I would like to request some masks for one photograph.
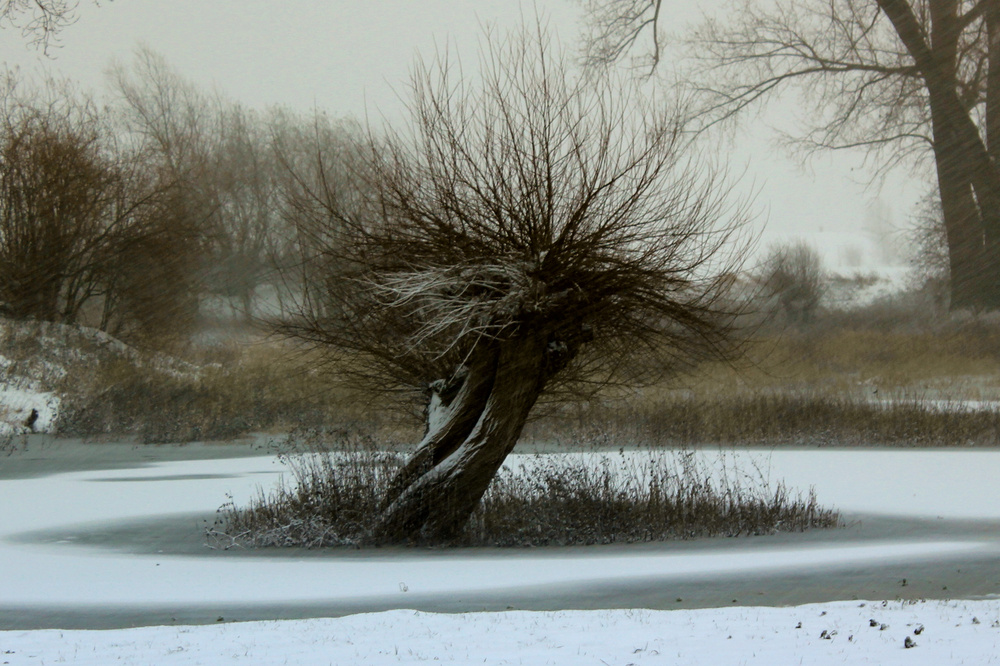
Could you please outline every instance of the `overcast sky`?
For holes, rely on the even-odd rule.
[[[88,90],[102,91],[106,71],[113,60],[127,61],[140,43],[161,54],[182,76],[205,88],[213,87],[255,109],[281,105],[302,110],[319,108],[335,116],[399,116],[409,68],[417,55],[429,56],[446,47],[469,66],[474,63],[482,24],[516,27],[523,15],[533,20],[536,8],[548,18],[561,43],[572,49],[580,30],[581,12],[577,0],[540,0],[519,4],[517,0],[133,0],[102,1],[99,7],[82,0],[79,21],[63,31],[48,58],[30,45],[18,31],[8,28],[0,33],[0,56],[8,67],[18,67],[25,73],[47,72],[74,80]],[[857,155],[821,156],[806,169],[775,146],[767,132],[755,128],[725,158],[733,172],[747,171],[740,190],[754,190],[765,239],[800,232],[860,232],[866,210],[877,196],[887,203],[896,224],[904,224],[916,195],[925,189],[901,176],[889,182],[881,193],[864,188],[866,177]],[[668,1],[666,9],[675,24],[692,18],[691,4]]]

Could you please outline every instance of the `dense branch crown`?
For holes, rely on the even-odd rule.
[[[727,329],[718,276],[732,266],[722,247],[735,229],[739,212],[728,207],[695,163],[683,157],[686,139],[679,123],[648,104],[628,81],[580,76],[540,35],[489,41],[479,76],[473,83],[445,60],[417,66],[412,77],[411,124],[407,131],[371,132],[357,175],[364,195],[349,211],[332,205],[314,219],[313,236],[329,238],[328,225],[339,224],[338,242],[324,245],[322,266],[338,266],[337,274],[324,276],[322,295],[299,332],[356,353],[402,384],[417,385],[451,374],[480,348],[527,335],[540,336],[575,362],[564,378],[599,380],[624,369],[624,358],[651,350],[682,358],[693,352],[719,351]]]

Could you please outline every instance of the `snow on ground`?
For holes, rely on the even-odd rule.
[[[38,413],[33,426],[35,432],[52,432],[59,413],[60,398],[51,392],[18,387],[3,383],[0,387],[0,437],[7,434],[19,434],[32,430],[26,425],[33,410]]]
[[[196,366],[163,354],[144,354],[102,331],[86,327],[35,321],[19,322],[0,318],[0,407],[0,437],[30,432],[57,433],[61,402],[60,391],[71,400],[74,394],[63,385],[69,379],[77,382],[87,379],[101,364],[110,360],[127,361],[146,368],[151,372],[161,372],[175,377],[195,375],[200,371]],[[26,424],[34,408],[39,414],[31,427]]]
[[[582,554],[521,551],[500,556],[431,553],[405,557],[394,554],[301,559],[136,555],[67,543],[33,543],[22,535],[31,530],[68,530],[138,518],[214,510],[230,492],[237,503],[246,502],[258,484],[273,485],[283,469],[270,456],[238,459],[160,463],[140,468],[78,472],[28,479],[0,480],[0,505],[20,507],[0,521],[0,603],[12,607],[81,609],[172,604],[211,605],[391,598],[399,606],[415,594],[457,594],[476,590],[557,585],[583,586],[648,577],[696,580],[728,575],[750,577],[770,571],[832,572],[841,567],[987,554],[1000,556],[1000,546],[987,539],[839,542],[715,550],[699,547],[673,551],[605,551]],[[1000,664],[1000,599],[921,603],[841,602],[784,608],[742,607],[668,611],[626,610],[485,613],[449,615],[394,611],[331,619],[158,627],[103,631],[0,631],[0,664],[215,664],[240,663],[337,664],[390,664],[431,662],[507,664]],[[719,461],[706,451],[704,463],[743,469],[748,477],[785,478],[793,488],[814,482],[820,503],[854,511],[959,518],[1000,518],[1000,451],[781,451],[769,453],[729,452]],[[907,636],[917,645],[904,648]]]
[[[173,666],[207,664],[380,665],[426,663],[490,664],[615,665],[669,664],[675,666],[876,664],[882,666],[986,665],[1000,663],[1000,601],[935,602],[840,602],[784,608],[743,607],[680,611],[620,610],[435,614],[404,610],[354,615],[343,618],[221,624],[205,626],[167,626],[105,631],[0,631],[0,658],[13,666],[60,663],[100,666],[110,663]]]

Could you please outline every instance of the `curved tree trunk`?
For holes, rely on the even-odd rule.
[[[496,374],[497,354],[491,349],[479,354],[476,360],[469,364],[457,392],[449,391],[447,386],[433,388],[427,415],[427,430],[422,440],[402,468],[391,481],[384,500],[383,509],[389,507],[409,486],[458,449],[468,436],[480,418],[494,384]]]
[[[410,481],[402,491],[398,489],[371,532],[371,540],[377,544],[423,541],[439,542],[450,540],[459,534],[504,460],[514,447],[530,412],[543,388],[547,377],[546,343],[543,338],[534,335],[503,342],[496,359],[493,381],[472,381],[475,371],[471,370],[465,384],[452,402],[448,418],[442,426],[429,432],[423,444],[404,469],[405,478],[397,478],[399,482]],[[466,433],[467,418],[478,411],[478,417]],[[458,446],[453,446],[462,432],[464,436]]]

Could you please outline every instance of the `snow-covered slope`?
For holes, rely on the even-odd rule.
[[[23,322],[0,319],[0,436],[30,432],[57,432],[60,415],[75,396],[88,389],[100,367],[107,363],[124,362],[175,375],[198,373],[196,366],[162,354],[145,354],[98,329],[45,322]]]

